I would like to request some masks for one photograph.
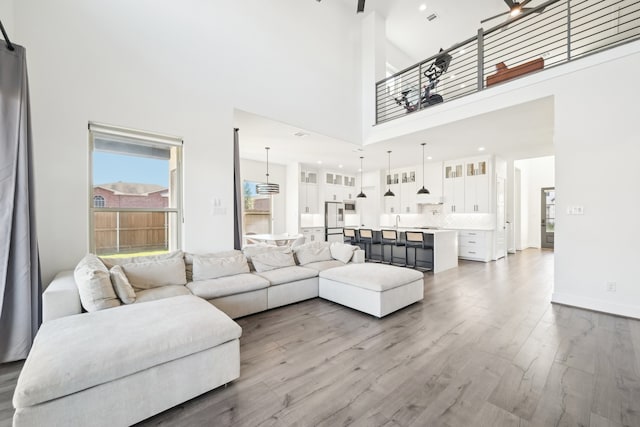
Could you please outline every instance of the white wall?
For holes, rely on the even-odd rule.
[[[387,40],[386,45],[386,63],[395,69],[395,73],[402,70],[417,63],[426,58],[421,58],[417,60],[411,57],[405,52],[403,51],[394,44]]]
[[[528,248],[541,248],[541,228],[540,226],[542,217],[541,206],[541,188],[550,187],[555,187],[555,160],[554,156],[547,156],[538,158],[514,161],[514,166],[521,170],[521,185],[520,189],[521,199],[521,246],[516,249],[520,250]]]
[[[13,0],[0,0],[0,19],[12,43],[23,45],[21,41],[15,38],[14,33],[14,4]],[[0,33],[0,40],[2,36]]]
[[[336,2],[285,0],[274,2],[255,0],[217,2],[152,0],[102,2],[82,0],[22,0],[15,3],[14,39],[27,47],[33,125],[37,218],[44,282],[48,282],[58,270],[72,268],[88,249],[88,173],[87,124],[90,120],[180,136],[184,139],[184,248],[189,251],[210,251],[232,248],[233,223],[233,110],[237,108],[347,141],[360,141],[360,79],[359,16]],[[228,214],[212,216],[210,206],[213,198],[220,199]]]

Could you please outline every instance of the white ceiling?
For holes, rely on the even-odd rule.
[[[265,145],[270,147],[270,161],[281,164],[296,162],[315,165],[319,159],[324,167],[336,170],[341,164],[346,171],[353,172],[359,170],[360,156],[364,156],[364,171],[387,168],[387,150],[392,150],[391,168],[420,164],[422,154],[421,142],[426,142],[426,156],[431,156],[434,162],[482,154],[477,148],[484,147],[484,153],[498,155],[510,159],[522,159],[549,155],[553,155],[553,99],[549,97],[488,113],[461,121],[448,124],[363,147],[307,131],[308,136],[298,137],[293,134],[305,130],[236,109],[234,125],[240,129],[240,157],[262,161],[266,160]]]

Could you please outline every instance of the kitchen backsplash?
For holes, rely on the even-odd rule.
[[[443,213],[443,205],[435,205],[428,207],[424,206],[421,214],[399,214],[400,220],[398,225],[405,228],[410,227],[431,227],[457,229],[494,229],[495,219],[495,214],[482,214],[478,213],[460,214],[447,214]],[[385,227],[392,227],[396,225],[396,214],[382,214],[380,217],[380,226]]]

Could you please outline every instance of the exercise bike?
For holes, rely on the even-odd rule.
[[[401,92],[401,96],[394,99],[397,104],[405,108],[408,113],[439,103],[443,103],[443,97],[436,93],[431,93],[435,89],[440,80],[440,78],[447,70],[450,64],[452,58],[449,54],[445,53],[436,58],[434,62],[430,66],[424,73],[429,82],[423,86],[423,92],[418,100],[412,100],[416,97],[410,94],[415,91],[414,87]],[[440,53],[444,50],[440,48]]]

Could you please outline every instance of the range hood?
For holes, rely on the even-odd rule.
[[[430,194],[417,194],[416,197],[416,203],[420,205],[439,205],[444,203],[443,197]]]

